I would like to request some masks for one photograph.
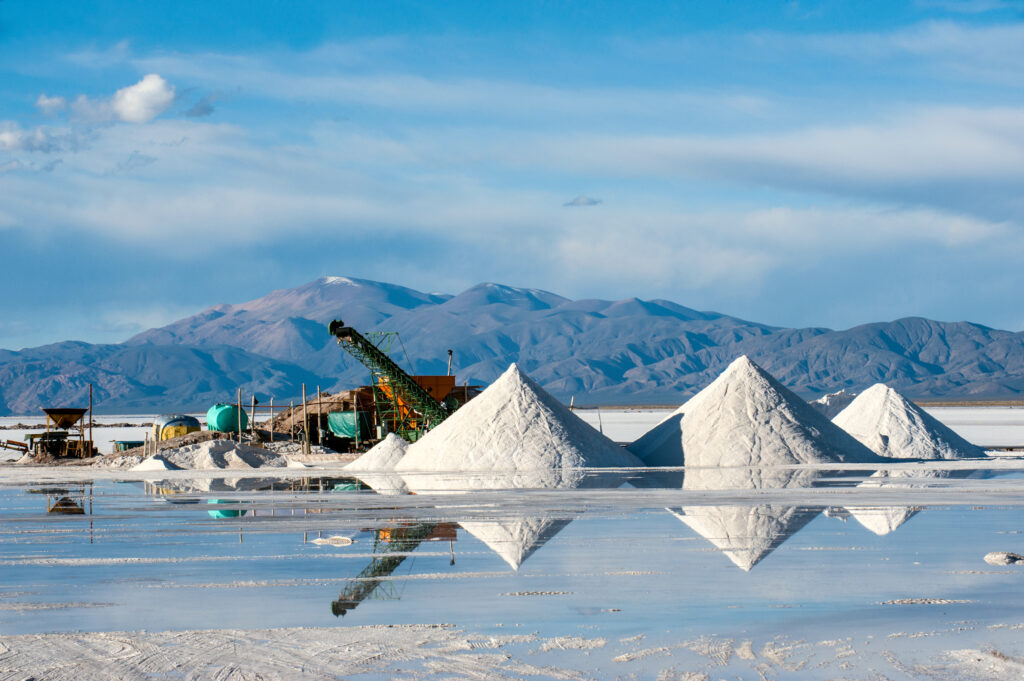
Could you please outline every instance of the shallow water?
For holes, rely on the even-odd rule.
[[[887,678],[919,678],[920,668],[952,650],[991,648],[1009,656],[1024,654],[1024,566],[989,566],[982,558],[992,550],[1024,552],[1021,517],[1024,500],[1024,462],[1005,458],[993,472],[965,464],[937,474],[931,468],[868,487],[869,470],[760,469],[707,480],[691,471],[688,485],[661,472],[623,471],[590,475],[566,489],[506,489],[505,480],[489,481],[492,488],[465,493],[382,496],[340,477],[219,479],[120,482],[101,478],[65,484],[21,482],[0,483],[0,633],[326,627],[383,624],[444,623],[487,636],[530,634],[536,644],[508,654],[589,671],[600,677],[634,674],[650,678],[672,669],[732,678],[820,678],[882,673]],[[881,537],[857,521],[870,519],[907,520]],[[481,486],[479,479],[452,486],[455,490]],[[313,542],[334,536],[347,546]],[[909,514],[893,509],[912,502]],[[574,643],[550,643],[568,635]]]

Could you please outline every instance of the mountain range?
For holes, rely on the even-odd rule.
[[[218,305],[163,327],[150,329],[120,344],[92,344],[70,341],[16,351],[0,350],[0,414],[36,414],[41,406],[85,405],[90,383],[94,385],[96,410],[101,413],[156,413],[203,410],[217,401],[234,401],[238,388],[265,404],[272,396],[280,405],[317,386],[332,392],[368,382],[368,371],[336,345],[325,325],[336,317],[360,331],[397,331],[401,342],[392,346],[393,357],[412,374],[439,374],[447,371],[447,349],[454,350],[454,371],[460,383],[487,384],[514,362],[558,398],[580,404],[678,404],[706,385],[740,354],[748,355],[791,389],[808,398],[845,388],[857,391],[881,381],[916,399],[1017,399],[1024,391],[1024,333],[998,330],[967,322],[942,322],[913,317],[843,329],[783,328],[690,308],[665,300],[572,300],[546,291],[483,283],[455,295],[422,292],[392,284],[342,277],[324,277],[296,288],[279,290],[247,303]]]

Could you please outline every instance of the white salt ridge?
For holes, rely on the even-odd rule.
[[[880,456],[892,459],[924,459],[929,460],[975,458],[985,457],[984,451],[968,442],[895,390],[883,384],[876,384],[862,393],[834,418],[833,422]],[[916,508],[899,506],[895,507],[847,507],[850,514],[867,529],[878,535],[886,535],[898,528],[918,512]],[[949,472],[939,471],[880,471],[863,483],[861,487],[914,487],[927,486],[929,479],[949,476]]]
[[[827,418],[831,420],[855,399],[858,393],[842,389],[842,390],[824,395],[817,399],[810,402],[811,406],[815,408]]]
[[[895,390],[883,384],[876,384],[861,394],[833,419],[834,423],[880,456],[901,459],[944,459],[985,458],[984,451],[968,442]]]
[[[263,449],[237,443],[230,440],[219,439],[204,442],[176,449],[162,450],[159,455],[169,464],[181,469],[192,470],[235,469],[250,469],[268,467],[287,467],[287,459]]]
[[[395,468],[398,472],[443,471],[517,472],[524,471],[546,471],[550,482],[558,483],[560,476],[554,472],[593,467],[631,467],[641,465],[637,459],[583,421],[512,364],[494,383],[411,446]]]
[[[649,466],[767,466],[846,462],[876,462],[875,455],[745,356],[740,356],[719,377],[684,404],[667,419],[630,445],[629,449]]]
[[[408,493],[408,489],[401,476],[393,472],[395,466],[404,456],[409,446],[405,440],[393,433],[389,433],[386,438],[377,444],[353,462],[344,467],[376,492],[386,495],[396,495]]]

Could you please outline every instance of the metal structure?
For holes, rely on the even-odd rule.
[[[348,352],[370,370],[375,404],[380,424],[409,442],[416,441],[431,428],[442,422],[450,413],[449,408],[433,397],[428,390],[399,366],[390,356],[393,343],[398,339],[397,333],[376,333],[371,340],[340,320],[333,320],[328,327],[329,331]]]
[[[36,457],[45,457],[64,458],[69,457],[86,458],[96,454],[96,449],[91,439],[85,439],[85,424],[82,418],[86,413],[90,413],[90,422],[89,427],[91,431],[91,410],[86,408],[43,408],[46,418],[46,431],[42,433],[32,433],[27,436],[28,446]],[[77,428],[77,433],[70,432]],[[55,429],[51,431],[51,424]]]
[[[28,452],[29,448],[27,444],[23,442],[14,440],[0,440],[0,448],[13,450],[24,454]]]

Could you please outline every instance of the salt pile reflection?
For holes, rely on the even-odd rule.
[[[723,505],[685,506],[668,510],[694,531],[710,542],[743,570],[748,571],[819,514],[824,509],[774,504],[759,505]],[[682,488],[686,491],[787,489],[812,487],[825,473],[820,471],[783,469],[731,468],[727,469],[694,469],[686,472]]]

